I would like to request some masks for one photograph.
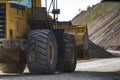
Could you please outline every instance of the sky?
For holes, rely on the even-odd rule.
[[[79,11],[86,10],[87,10],[87,7],[90,6],[94,5],[98,3],[100,3],[101,0],[58,0],[58,7],[60,10],[61,11],[59,16],[59,20],[62,21],[68,21],[72,19],[78,14],[81,12]]]

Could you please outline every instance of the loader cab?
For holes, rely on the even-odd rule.
[[[29,8],[36,7],[41,7],[41,0],[9,0],[12,1],[21,5],[25,6]]]
[[[56,5],[57,1],[58,0],[51,0],[51,2],[50,2],[46,0],[9,0],[12,1],[14,3],[25,6],[30,9],[32,10],[33,18],[34,19],[38,18],[36,19],[40,18],[39,19],[51,18],[51,17],[55,20],[59,19],[58,18],[58,14],[60,14],[60,9],[57,9],[57,3]],[[44,6],[45,7],[42,7],[42,3]],[[39,16],[40,15],[42,16]]]
[[[27,8],[32,8],[32,0],[20,0],[22,1],[18,0],[10,0],[24,6],[29,7]]]
[[[10,1],[15,1],[19,3],[21,5],[29,7],[27,8],[32,8],[32,2],[31,1],[33,0],[20,0],[22,1],[17,0],[19,1],[13,0]]]

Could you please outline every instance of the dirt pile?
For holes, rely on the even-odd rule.
[[[90,40],[91,40],[96,44],[100,46],[105,48],[106,49],[111,49],[116,50],[116,49],[120,50],[120,9],[118,10],[116,10],[102,17],[95,20],[96,21],[91,22],[88,24],[89,36]]]
[[[115,57],[113,55],[108,52],[102,47],[101,47],[98,45],[97,45],[90,40],[89,41],[89,49],[90,47],[89,52],[89,57],[92,58],[106,58]]]
[[[88,24],[88,28],[90,43],[89,41],[90,45],[90,57],[111,57],[112,55],[105,51],[107,50],[105,49],[120,50],[120,2],[101,2],[101,3],[94,6],[90,8],[90,6],[87,11],[84,11],[79,14],[74,18],[73,17],[72,23],[75,24],[83,24],[87,23]]]

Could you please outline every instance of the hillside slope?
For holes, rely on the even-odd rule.
[[[98,18],[108,14],[113,11],[119,9],[120,9],[120,2],[102,2],[99,4],[91,6],[93,7],[88,7],[87,11],[83,11],[72,19],[72,23],[75,24],[85,24],[95,20]]]

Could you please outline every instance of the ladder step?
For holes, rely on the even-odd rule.
[[[0,18],[5,18],[5,16],[0,16]]]
[[[4,21],[0,21],[0,23],[6,22]]]
[[[1,28],[5,27],[5,25],[0,25],[0,29]]]
[[[6,30],[0,29],[0,32],[4,32]]]
[[[0,34],[0,36],[5,36],[5,34]]]
[[[0,11],[0,14],[5,14],[7,12],[3,11]]]

